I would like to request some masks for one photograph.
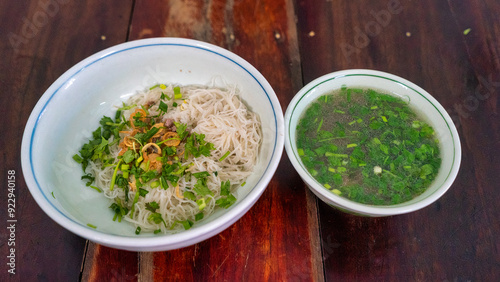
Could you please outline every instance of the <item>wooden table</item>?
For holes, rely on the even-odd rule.
[[[280,281],[324,280],[339,281],[500,281],[500,180],[500,115],[500,2],[493,0],[448,1],[428,0],[385,0],[381,1],[299,0],[118,0],[98,1],[40,0],[22,1],[0,0],[0,68],[2,133],[0,137],[1,158],[0,183],[6,188],[10,174],[16,177],[16,275],[8,274],[8,240],[11,235],[7,222],[7,191],[3,191],[0,198],[1,238],[0,281],[63,281],[88,280],[111,281],[155,280]],[[122,42],[151,37],[184,37],[210,42],[238,54],[256,67],[272,85],[284,110],[296,92],[305,84],[319,76],[333,71],[354,68],[376,69],[396,74],[414,82],[430,92],[449,112],[458,128],[463,148],[462,164],[458,177],[448,192],[434,204],[411,214],[382,218],[365,218],[342,213],[317,200],[303,184],[285,154],[267,190],[252,209],[230,228],[212,238],[193,246],[168,252],[136,253],[107,248],[87,241],[65,230],[46,216],[33,200],[23,180],[20,161],[20,145],[24,126],[35,103],[54,80],[73,65],[93,53]]]

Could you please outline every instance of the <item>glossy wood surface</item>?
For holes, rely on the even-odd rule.
[[[0,73],[2,121],[0,173],[0,184],[6,187],[8,171],[14,170],[16,179],[16,275],[8,273],[7,191],[0,196],[0,217],[4,223],[0,231],[0,281],[137,281],[323,281],[500,281],[500,186],[497,179],[500,171],[500,118],[498,113],[500,81],[500,2],[493,0],[447,1],[429,0],[338,1],[264,0],[122,0],[104,1],[34,0],[18,1],[0,0]],[[151,37],[180,37],[197,39],[223,47],[243,57],[260,71],[273,87],[284,111],[296,92],[303,86],[318,76],[341,69],[366,68],[381,70],[401,76],[419,85],[433,95],[449,113],[458,129],[462,144],[462,165],[456,181],[443,197],[426,208],[410,214],[384,218],[368,218],[349,215],[333,209],[320,201],[308,191],[284,153],[276,173],[263,195],[251,210],[232,226],[214,237],[193,246],[167,252],[143,253],[120,251],[89,242],[65,230],[45,215],[32,198],[23,179],[20,160],[20,146],[24,127],[31,111],[42,94],[64,71],[91,54],[122,42]]]

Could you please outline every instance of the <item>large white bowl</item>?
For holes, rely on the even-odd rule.
[[[451,119],[444,108],[430,94],[410,81],[388,73],[371,70],[355,69],[335,72],[319,77],[302,88],[291,101],[285,114],[285,148],[288,156],[294,167],[308,187],[323,201],[332,206],[347,212],[367,216],[387,216],[406,213],[418,210],[434,202],[446,192],[453,182],[459,170],[461,159],[461,146],[457,131]],[[304,166],[297,152],[296,139],[296,130],[297,124],[302,114],[309,104],[320,96],[340,88],[344,85],[348,87],[369,88],[380,90],[388,94],[410,101],[410,107],[424,116],[426,121],[434,128],[440,145],[442,163],[436,178],[431,185],[424,193],[409,201],[395,205],[381,206],[361,204],[335,194],[328,190],[320,183],[313,178]]]
[[[24,132],[21,151],[23,173],[30,192],[42,210],[63,227],[82,237],[107,246],[134,251],[159,251],[179,248],[194,244],[217,234],[235,222],[249,210],[265,190],[277,167],[283,151],[284,133],[283,113],[275,92],[263,76],[245,60],[226,50],[210,44],[193,40],[174,38],[154,38],[129,42],[112,47],[88,57],[67,71],[50,86],[33,109]],[[131,95],[158,83],[193,84],[206,84],[219,75],[228,83],[237,85],[241,92],[241,97],[250,108],[260,116],[262,122],[263,140],[254,172],[236,194],[237,202],[227,210],[220,209],[188,230],[172,235],[135,234],[132,224],[112,222],[113,212],[108,207],[111,203],[100,194],[84,185],[80,178],[82,174],[81,167],[73,161],[72,157],[88,139],[103,115],[109,115]],[[88,223],[95,225],[96,229],[88,227]]]

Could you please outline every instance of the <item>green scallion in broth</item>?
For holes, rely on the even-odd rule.
[[[314,178],[334,193],[360,203],[376,205],[392,205],[408,201],[421,194],[428,188],[437,175],[441,162],[439,146],[433,128],[417,116],[406,102],[396,97],[381,93],[372,89],[343,88],[320,97],[311,104],[304,113],[297,126],[297,148],[303,164]]]

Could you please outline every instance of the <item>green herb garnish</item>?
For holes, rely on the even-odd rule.
[[[118,222],[121,222],[122,217],[123,217],[128,213],[128,209],[126,207],[122,206],[121,202],[119,200],[116,202],[111,204],[110,208],[115,212],[113,219],[113,221],[117,220],[118,218]]]
[[[83,174],[81,179],[86,181],[86,185],[100,193],[107,191],[114,191],[122,194],[108,207],[114,212],[113,221],[121,222],[123,216],[137,217],[138,202],[144,200],[149,192],[153,189],[168,189],[170,185],[175,189],[174,193],[180,198],[179,192],[183,193],[184,198],[197,204],[199,212],[185,220],[174,222],[170,228],[174,228],[176,224],[182,224],[186,230],[192,227],[194,221],[198,221],[204,218],[203,210],[208,206],[214,204],[213,199],[217,192],[209,189],[208,182],[219,176],[217,171],[211,172],[205,171],[193,172],[188,169],[196,163],[189,159],[204,156],[210,156],[215,148],[213,144],[204,139],[206,135],[191,131],[187,124],[174,122],[175,127],[157,125],[165,122],[164,114],[175,109],[169,108],[170,104],[174,107],[186,102],[181,92],[181,87],[173,87],[173,95],[169,96],[162,92],[159,101],[150,101],[142,105],[128,105],[124,103],[111,118],[104,116],[99,122],[99,127],[93,132],[91,137],[73,157],[74,161],[82,166]],[[109,170],[111,175],[108,187],[99,187],[91,185],[96,181],[96,174],[85,172],[90,163],[94,166]],[[162,223],[167,229],[167,224],[159,211],[160,207],[158,202],[153,201],[144,204],[146,209],[149,214],[146,219],[156,224]],[[230,192],[230,185],[228,181],[221,184],[221,198],[214,203],[219,207],[227,208],[236,202],[236,198]],[[166,85],[158,84],[149,89],[167,89]],[[232,153],[228,150],[218,161],[223,161]],[[179,183],[192,183],[193,177],[196,183],[180,188]],[[140,234],[142,228],[138,227],[134,233]],[[154,231],[155,234],[161,232],[161,228]],[[167,102],[172,99],[179,100]]]
[[[160,101],[159,108],[160,109],[162,113],[167,113],[168,109],[168,105],[166,104],[162,101]]]
[[[384,205],[402,203],[424,192],[437,175],[441,162],[438,144],[435,139],[434,129],[424,121],[418,118],[405,101],[370,89],[358,89],[343,87],[338,92],[328,95],[337,95],[331,99],[323,96],[314,101],[304,113],[297,126],[297,152],[306,168],[313,177],[334,193],[365,204]]]
[[[157,209],[159,209],[159,205],[158,203],[153,201],[153,202],[146,203],[146,209],[152,212],[156,212]]]
[[[148,218],[148,220],[152,221],[156,224],[162,223],[163,221],[164,226],[167,227],[165,222],[160,213],[155,212],[151,214]]]
[[[227,151],[219,160],[219,162],[222,162],[224,159],[230,155],[230,151]]]

